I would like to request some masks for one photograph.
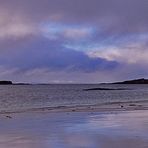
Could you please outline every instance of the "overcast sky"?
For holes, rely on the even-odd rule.
[[[51,83],[92,83],[117,81],[127,79],[141,78],[142,77],[148,78],[148,0],[0,0],[0,79],[11,80],[15,82]]]

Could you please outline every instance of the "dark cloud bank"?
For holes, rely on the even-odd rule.
[[[17,48],[17,52],[12,52],[16,50],[16,46],[11,48],[11,51],[10,49],[8,54],[8,52],[4,52],[0,57],[0,62],[1,64],[11,68],[16,67],[22,70],[25,70],[39,68],[49,68],[50,71],[66,70],[70,72],[73,71],[77,71],[92,72],[100,70],[108,70],[116,67],[119,64],[116,62],[111,62],[104,59],[98,58],[92,58],[88,57],[85,53],[80,51],[76,51],[72,49],[67,49],[63,47],[61,47],[59,42],[55,41],[49,41],[48,39],[38,37],[40,38],[35,38],[30,41],[26,41],[25,45],[19,49],[19,45]]]

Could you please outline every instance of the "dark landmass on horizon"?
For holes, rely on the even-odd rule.
[[[143,79],[137,79],[125,81],[121,82],[109,83],[107,84],[148,84],[148,79],[141,78]]]
[[[11,81],[6,80],[2,80],[1,82],[0,80],[0,85],[32,85],[28,83],[14,83]]]
[[[119,82],[107,83],[99,83],[102,84],[148,84],[148,79],[145,79],[144,78],[140,79],[128,80]],[[34,84],[28,83],[13,83],[12,81],[2,80],[1,82],[0,80],[0,85],[32,85]],[[91,89],[96,90],[113,90],[115,89],[105,88],[93,88],[88,90],[93,90]],[[49,83],[45,83],[47,86],[48,84]],[[44,83],[40,83],[43,84],[45,84]],[[120,90],[122,89],[120,88],[119,88]],[[87,90],[86,88],[85,90]]]
[[[3,80],[5,81],[0,81],[0,85],[12,85],[13,84],[12,81],[7,81]]]

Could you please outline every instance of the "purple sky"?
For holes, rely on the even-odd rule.
[[[0,0],[0,79],[8,79],[17,82],[50,83],[91,83],[115,81],[145,77],[148,78],[148,15],[148,0]]]

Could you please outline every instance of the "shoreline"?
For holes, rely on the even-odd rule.
[[[106,103],[91,105],[86,105],[68,106],[64,106],[50,107],[32,108],[25,109],[13,111],[2,111],[1,110],[0,115],[12,114],[25,113],[45,113],[43,112],[52,113],[69,112],[103,112],[120,111],[127,111],[144,110],[148,110],[148,101],[146,100],[142,100],[144,101],[140,101],[118,102],[114,102]]]

